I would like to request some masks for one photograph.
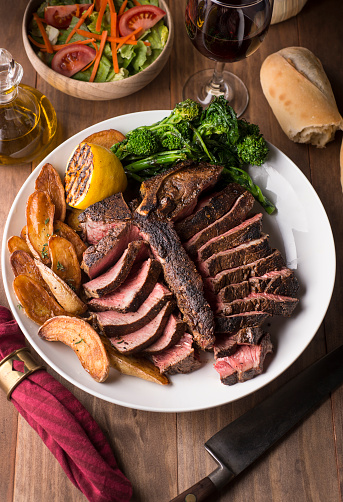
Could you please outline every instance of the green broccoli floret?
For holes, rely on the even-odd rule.
[[[198,128],[199,134],[205,138],[214,135],[224,135],[227,137],[227,141],[231,144],[236,144],[240,134],[239,132],[238,121],[236,114],[233,109],[228,103],[224,97],[221,96],[213,99],[207,108],[203,111]]]
[[[142,127],[131,131],[123,141],[114,145],[111,149],[116,156],[121,160],[128,156],[132,154],[138,157],[149,156],[155,153],[159,150],[160,146],[159,140],[155,134],[146,127]]]
[[[237,153],[239,158],[242,163],[247,164],[255,165],[259,166],[263,164],[269,151],[268,147],[265,140],[261,134],[257,135],[249,135],[244,138],[243,141],[237,144]]]
[[[202,108],[200,104],[188,98],[185,100],[177,104],[171,114],[168,118],[168,122],[173,123],[178,123],[182,121],[192,122],[201,116]]]

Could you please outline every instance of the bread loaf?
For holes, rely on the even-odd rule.
[[[295,142],[302,143],[310,143],[318,147],[324,147],[329,141],[333,140],[336,130],[343,129],[343,120],[338,110],[331,86],[320,61],[310,50],[302,47],[288,47],[268,56],[262,64],[260,75],[262,90],[281,127],[288,137]]]

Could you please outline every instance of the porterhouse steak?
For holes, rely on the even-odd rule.
[[[262,325],[274,315],[291,315],[298,302],[296,296],[299,285],[293,271],[287,268],[280,252],[270,246],[269,236],[262,232],[262,213],[252,214],[254,197],[239,185],[232,183],[218,191],[217,186],[222,170],[221,166],[187,161],[141,184],[140,197],[127,205],[121,193],[89,207],[79,218],[85,235],[90,244],[83,256],[82,267],[91,279],[83,287],[88,296],[94,296],[88,302],[89,309],[94,311],[99,329],[119,352],[145,355],[164,373],[189,372],[201,367],[201,350],[214,350],[215,366],[223,383],[228,384],[244,381],[262,372],[264,357],[273,350],[270,337],[263,329]]]

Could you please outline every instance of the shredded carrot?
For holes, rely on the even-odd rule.
[[[125,43],[129,42],[132,36],[134,36],[143,29],[141,28],[143,27],[139,27],[131,33],[125,37],[122,37],[122,38],[121,42],[118,43],[117,50],[122,47]]]
[[[114,72],[119,74],[119,66],[118,62],[117,53],[116,42],[111,42],[112,57],[113,63]],[[116,37],[117,25],[117,15],[115,11],[113,13],[111,10],[111,6],[110,9],[111,29],[111,37],[115,38]]]
[[[94,42],[96,40],[93,38],[89,38],[91,39],[87,39],[75,42],[71,44],[64,44],[52,45],[52,49],[56,52],[66,47],[76,44],[89,44]],[[29,40],[36,46],[42,50],[46,50],[45,44],[43,44],[36,42],[29,34],[28,36]]]
[[[114,5],[113,0],[107,0],[107,2],[109,6],[109,7],[111,13],[115,13],[116,11]]]
[[[79,17],[80,13],[80,8],[79,4],[76,4],[76,15],[75,13],[76,17]]]
[[[124,0],[123,4],[122,5],[119,10],[118,15],[119,16],[121,16],[123,13],[126,7],[127,3],[128,0]]]
[[[94,81],[98,68],[103,51],[107,38],[108,33],[105,29],[102,33],[101,38],[99,50],[94,61],[94,65],[92,73],[89,81],[92,82]]]
[[[101,24],[104,14],[107,4],[107,0],[101,0],[100,7],[96,23],[96,31],[99,32],[101,31]]]
[[[36,12],[35,14],[34,12],[33,16],[36,21],[37,24],[43,39],[46,49],[47,52],[52,54],[53,52],[52,44],[51,43],[48,37],[41,20]]]
[[[90,36],[89,35],[96,40],[101,40],[101,35],[93,33],[91,33],[85,30],[77,29],[76,32],[77,33],[82,36],[86,37]],[[120,43],[127,37],[116,37],[108,36],[106,41],[111,42]],[[138,41],[129,38],[128,40],[124,41],[125,44],[130,45],[136,45]],[[150,46],[150,42],[146,41],[144,41],[145,45]]]
[[[133,0],[134,5],[137,6],[141,6],[141,3],[137,0]]]
[[[71,31],[67,37],[66,42],[67,43],[71,40],[72,36],[76,33],[76,31],[82,24],[85,20],[92,12],[94,8],[94,4],[90,4],[92,5],[84,12],[79,20]]]

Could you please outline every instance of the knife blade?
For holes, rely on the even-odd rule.
[[[205,444],[205,448],[219,464],[218,468],[206,477],[169,502],[202,502],[214,495],[270,448],[318,405],[343,382],[343,344],[306,369],[284,385],[269,397],[215,434]]]

